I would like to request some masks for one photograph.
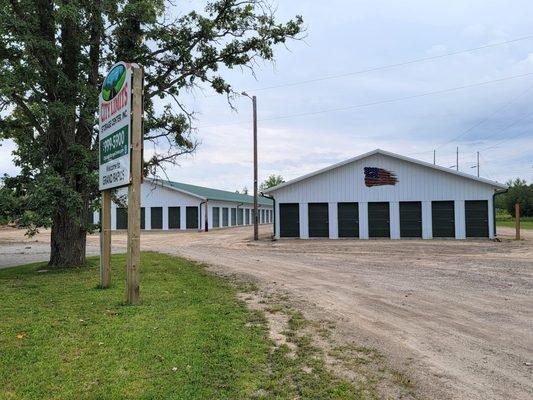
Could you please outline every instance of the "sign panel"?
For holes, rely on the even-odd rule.
[[[104,190],[129,185],[130,181],[131,117],[132,87],[132,66],[120,61],[113,66],[104,81],[99,99],[99,189]]]

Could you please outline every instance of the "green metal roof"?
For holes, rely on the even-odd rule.
[[[161,184],[165,186],[189,193],[208,200],[213,200],[253,204],[253,196],[233,192],[210,188],[194,185],[166,180],[155,180],[152,182]],[[258,201],[260,205],[271,206],[273,205],[272,200],[259,196]]]

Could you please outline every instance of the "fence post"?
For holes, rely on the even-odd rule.
[[[520,206],[519,202],[516,202],[515,205],[515,231],[516,229],[515,236],[515,240],[520,240]]]

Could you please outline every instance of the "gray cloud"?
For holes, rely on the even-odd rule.
[[[333,0],[327,1],[279,0],[279,14],[283,19],[302,13],[308,27],[308,35],[304,42],[288,43],[289,51],[280,46],[275,64],[260,64],[256,79],[241,70],[222,71],[238,90],[246,89],[252,94],[255,89],[359,70],[496,43],[533,34],[530,17],[533,11],[533,2],[518,0],[513,2],[472,0],[467,2],[370,0],[366,1]],[[533,76],[462,90],[387,104],[309,116],[259,122],[260,179],[272,173],[292,178],[378,147],[432,162],[432,150],[489,116],[533,85]],[[533,72],[533,39],[385,70],[307,84],[257,92],[260,118],[265,119],[390,99]],[[233,190],[252,186],[251,106],[248,99],[237,100],[238,113],[231,111],[224,99],[205,91],[187,95],[189,104],[198,112],[199,137],[203,143],[194,156],[184,159],[180,166],[168,172],[173,179]],[[437,162],[447,166],[455,164],[455,146],[459,145],[462,170],[474,174],[475,152],[483,148],[481,170],[483,176],[503,181],[519,175],[532,181],[533,159],[532,116],[502,132],[504,128],[529,112],[533,90],[467,134],[437,150]],[[9,154],[3,146],[0,150],[0,170],[16,171],[3,161]],[[204,2],[192,1],[191,6]]]

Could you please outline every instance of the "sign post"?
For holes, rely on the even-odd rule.
[[[111,254],[111,190],[104,190],[102,193],[101,230],[100,242],[101,247],[100,268],[100,288],[109,288],[111,284],[111,264],[110,260]]]
[[[142,114],[143,70],[135,64],[130,64],[119,62],[112,67],[103,84],[99,99],[99,188],[102,193],[102,219],[100,277],[100,287],[105,288],[109,287],[111,282],[111,191],[116,188],[128,186],[128,257],[126,298],[129,304],[137,304],[139,296],[140,236],[140,188],[142,169],[142,149],[143,145],[142,124]]]
[[[128,248],[126,282],[126,296],[128,304],[137,304],[139,300],[140,237],[141,226],[140,228],[141,210],[140,205],[141,197],[142,155],[143,138],[142,137],[142,111],[143,71],[139,68],[134,68],[133,73],[133,102],[131,132],[132,132],[131,153],[131,183],[128,189]]]

